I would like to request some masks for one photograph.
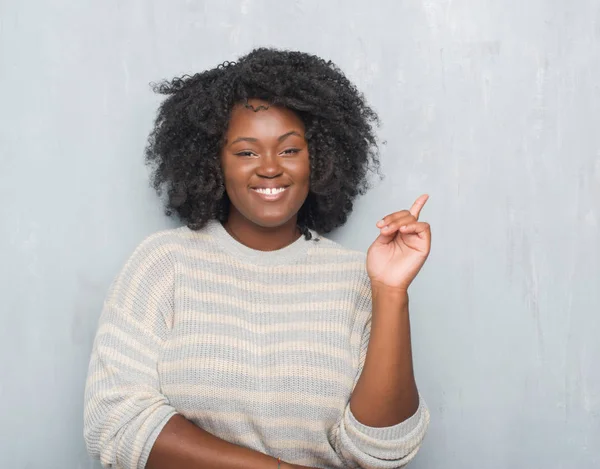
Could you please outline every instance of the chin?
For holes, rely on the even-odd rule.
[[[292,217],[263,218],[255,218],[251,219],[253,223],[264,228],[275,228],[280,227],[286,224]]]
[[[259,226],[265,228],[276,228],[284,225],[292,219],[296,213],[274,213],[270,214],[252,214],[247,217],[250,221]]]

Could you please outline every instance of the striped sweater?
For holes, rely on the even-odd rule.
[[[84,434],[89,453],[101,460],[104,467],[143,469],[155,440],[168,420],[177,412],[210,433],[228,441],[293,463],[323,468],[398,468],[409,462],[417,452],[429,422],[429,413],[423,400],[415,415],[395,427],[369,428],[356,420],[349,408],[349,400],[364,363],[370,330],[371,294],[364,254],[346,249],[314,232],[312,241],[302,237],[281,250],[266,252],[252,250],[233,239],[218,221],[211,221],[204,229],[195,232],[185,227],[163,231],[149,237],[136,249],[110,287],[99,322],[91,357],[85,393]]]

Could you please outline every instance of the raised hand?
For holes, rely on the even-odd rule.
[[[386,287],[406,291],[422,267],[430,252],[431,240],[431,232],[429,223],[419,221],[419,214],[430,196],[422,195],[417,199],[409,210],[404,210],[393,213],[385,217],[377,223],[380,233],[369,249],[367,255],[367,270],[373,286]]]

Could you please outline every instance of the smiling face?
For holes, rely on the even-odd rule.
[[[265,101],[253,99],[248,102],[255,109],[261,106],[269,107],[255,112],[243,105],[236,105],[232,111],[230,122],[225,137],[225,141],[221,154],[221,160],[226,191],[231,202],[229,217],[235,219],[237,223],[250,223],[265,228],[273,228],[296,222],[297,214],[306,199],[309,189],[310,166],[307,142],[304,137],[305,129],[303,122],[294,112],[284,107],[270,105]]]

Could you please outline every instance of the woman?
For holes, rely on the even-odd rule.
[[[407,464],[416,454],[429,421],[429,413],[417,390],[412,368],[407,289],[429,255],[430,227],[417,219],[428,196],[420,196],[411,208],[388,215],[376,224],[380,233],[365,257],[320,236],[345,223],[356,196],[366,190],[369,171],[379,168],[373,125],[378,120],[361,95],[334,64],[308,54],[259,48],[234,63],[158,85],[157,91],[169,95],[160,108],[147,150],[147,162],[153,166],[153,186],[167,192],[167,213],[178,215],[187,226],[154,234],[138,247],[113,283],[105,302],[91,358],[85,398],[85,435],[88,451],[109,467],[139,469],[240,468],[396,468]]]

